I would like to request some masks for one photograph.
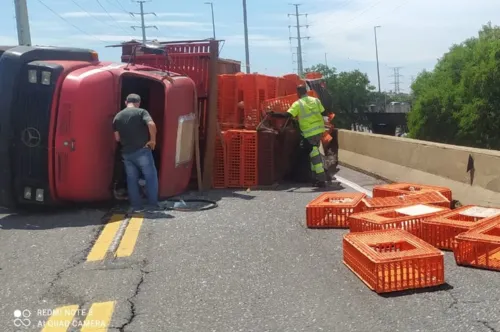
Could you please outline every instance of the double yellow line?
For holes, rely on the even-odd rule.
[[[113,301],[105,302],[93,303],[88,311],[80,308],[78,305],[70,305],[56,308],[52,312],[52,314],[44,324],[43,326],[42,332],[67,332],[71,327],[71,331],[79,327],[81,332],[106,332],[108,330],[115,307],[115,302]],[[78,316],[85,316],[85,320],[80,320]]]
[[[114,214],[104,228],[99,237],[87,257],[87,262],[103,261],[109,254],[115,257],[127,257],[131,255],[135,247],[140,230],[144,221],[144,217],[140,215],[136,215],[129,218],[122,214]]]

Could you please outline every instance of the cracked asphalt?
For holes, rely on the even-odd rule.
[[[95,302],[116,301],[109,331],[141,332],[190,331],[406,331],[500,332],[500,273],[456,266],[451,253],[445,253],[445,274],[447,285],[436,290],[415,291],[381,296],[371,291],[343,265],[341,239],[347,230],[310,230],[305,227],[305,205],[319,194],[310,188],[296,188],[283,186],[274,191],[212,191],[207,196],[218,201],[219,207],[210,211],[189,213],[172,212],[173,218],[147,218],[141,228],[136,246],[131,256],[103,262],[86,262],[86,257],[107,220],[105,210],[87,209],[28,215],[0,214],[0,331],[26,331],[13,327],[14,310],[31,310],[32,321],[48,319],[42,311],[75,304],[87,309]],[[339,175],[368,189],[381,181],[342,167]],[[343,191],[354,192],[353,188],[345,187]]]

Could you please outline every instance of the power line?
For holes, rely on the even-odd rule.
[[[48,10],[65,22],[69,25],[81,32],[99,41],[99,42],[106,43],[106,42],[91,34],[83,30],[66,19],[58,13],[51,8],[51,7],[46,4],[41,0],[36,0]]]
[[[114,26],[114,25],[108,23],[92,14],[84,8],[75,0],[71,0],[78,8],[84,12],[90,17],[91,17],[100,23],[111,27],[114,28],[120,28],[127,33],[129,33],[129,32],[118,26]]]
[[[394,85],[394,92],[395,94],[399,94],[400,92],[400,85],[402,82],[400,81],[400,77],[403,77],[403,75],[400,75],[399,70],[403,67],[395,67],[393,68],[394,74],[390,77],[394,77],[394,82],[390,83]]]
[[[153,29],[159,30],[157,26],[153,25],[146,26],[145,23],[144,16],[147,15],[152,15],[157,16],[156,13],[152,12],[145,13],[143,5],[147,2],[151,2],[149,1],[144,0],[140,0],[138,1],[134,1],[140,4],[140,13],[136,13],[130,12],[131,15],[135,17],[135,15],[140,15],[141,17],[141,26],[131,26],[132,29],[140,28],[142,31],[142,39],[143,43],[146,43],[146,29],[151,28],[155,28]]]
[[[310,39],[310,37],[301,37],[301,28],[304,27],[308,27],[308,25],[300,25],[300,16],[306,16],[307,18],[307,14],[299,14],[299,8],[300,4],[292,4],[292,6],[295,6],[295,14],[288,14],[289,18],[291,16],[295,16],[296,18],[296,25],[292,27],[296,27],[297,31],[297,36],[295,37],[289,36],[290,40],[293,39],[297,39],[297,59],[298,69],[297,71],[299,76],[303,76],[303,62],[302,43],[302,39]],[[289,28],[291,27],[293,26],[289,26]]]
[[[112,20],[117,24],[116,27],[117,27],[123,31],[128,34],[130,32],[126,30],[119,25],[115,18],[111,15],[110,14],[102,4],[100,0],[96,0],[96,1],[101,8],[111,20]],[[113,27],[113,25],[107,24],[109,25]]]

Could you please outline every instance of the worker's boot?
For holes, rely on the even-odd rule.
[[[316,181],[313,183],[313,187],[321,188],[325,188],[326,186],[326,182],[324,181]]]

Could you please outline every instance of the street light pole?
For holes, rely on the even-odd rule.
[[[214,15],[213,2],[206,2],[204,3],[211,6],[212,25],[213,31],[213,39],[216,40],[215,23]]]
[[[243,10],[244,28],[245,46],[246,66],[246,73],[250,75],[250,68],[249,49],[248,32],[247,15],[247,11],[246,0],[243,0]]]
[[[380,77],[379,66],[378,50],[377,35],[377,28],[379,28],[382,26],[375,26],[374,28],[375,44],[376,52],[377,70],[378,82],[378,86],[379,94],[381,91]]]

